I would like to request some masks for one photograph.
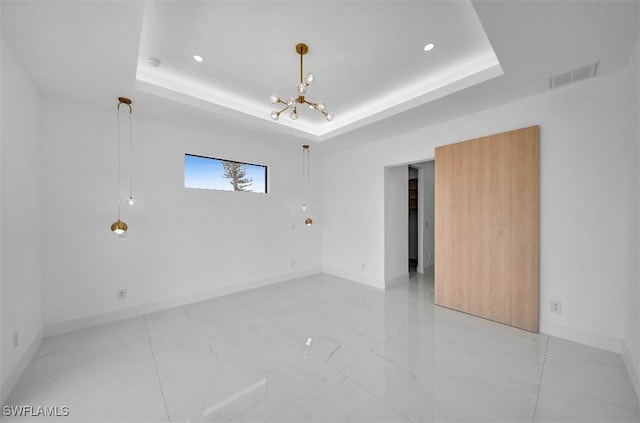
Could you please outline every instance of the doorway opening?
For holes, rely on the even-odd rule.
[[[418,186],[418,168],[409,165],[408,174],[408,242],[408,269],[410,274],[417,272],[418,264],[418,203],[422,198],[419,193]]]
[[[433,272],[434,258],[434,202],[435,180],[435,160],[431,160],[408,165],[408,246],[407,253],[409,274],[422,273],[429,273]]]

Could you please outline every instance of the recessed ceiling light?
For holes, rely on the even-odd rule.
[[[198,55],[194,55],[193,58],[196,62],[202,62],[204,61],[203,57],[202,57]]]
[[[426,51],[427,52],[432,50],[435,46],[435,44],[433,43],[429,43],[424,46],[424,51]]]

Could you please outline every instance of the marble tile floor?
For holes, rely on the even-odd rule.
[[[559,422],[640,422],[640,410],[637,398],[620,356],[546,335],[530,333],[433,305],[433,277],[414,274],[409,282],[384,291],[328,275],[321,274],[45,339],[4,406],[67,406],[68,417],[8,417],[3,421],[146,422]]]

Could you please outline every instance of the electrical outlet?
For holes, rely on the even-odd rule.
[[[126,299],[127,297],[127,290],[125,289],[121,289],[119,290],[118,291],[118,299]]]
[[[18,344],[18,336],[20,334],[16,331],[17,332],[13,332],[13,348],[17,348]]]
[[[296,265],[296,264],[295,260],[292,260],[291,263],[291,267],[295,267]]]
[[[551,301],[551,311],[557,313],[561,314],[562,312],[562,303],[559,301]]]

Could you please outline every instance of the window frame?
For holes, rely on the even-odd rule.
[[[188,153],[184,153],[183,164],[184,167],[183,172],[183,178],[187,177],[186,176],[186,171],[185,160],[187,156],[189,156],[204,159],[213,160],[221,162],[229,162],[258,167],[264,168],[264,191],[244,191],[247,192],[259,194],[269,194],[269,170],[268,172],[269,167],[267,165],[245,162],[234,160],[224,159],[196,154]],[[203,189],[217,191],[221,191],[244,192],[242,191],[228,190],[212,188],[201,188],[189,186],[186,186],[186,180],[183,182],[184,188],[193,189]]]

